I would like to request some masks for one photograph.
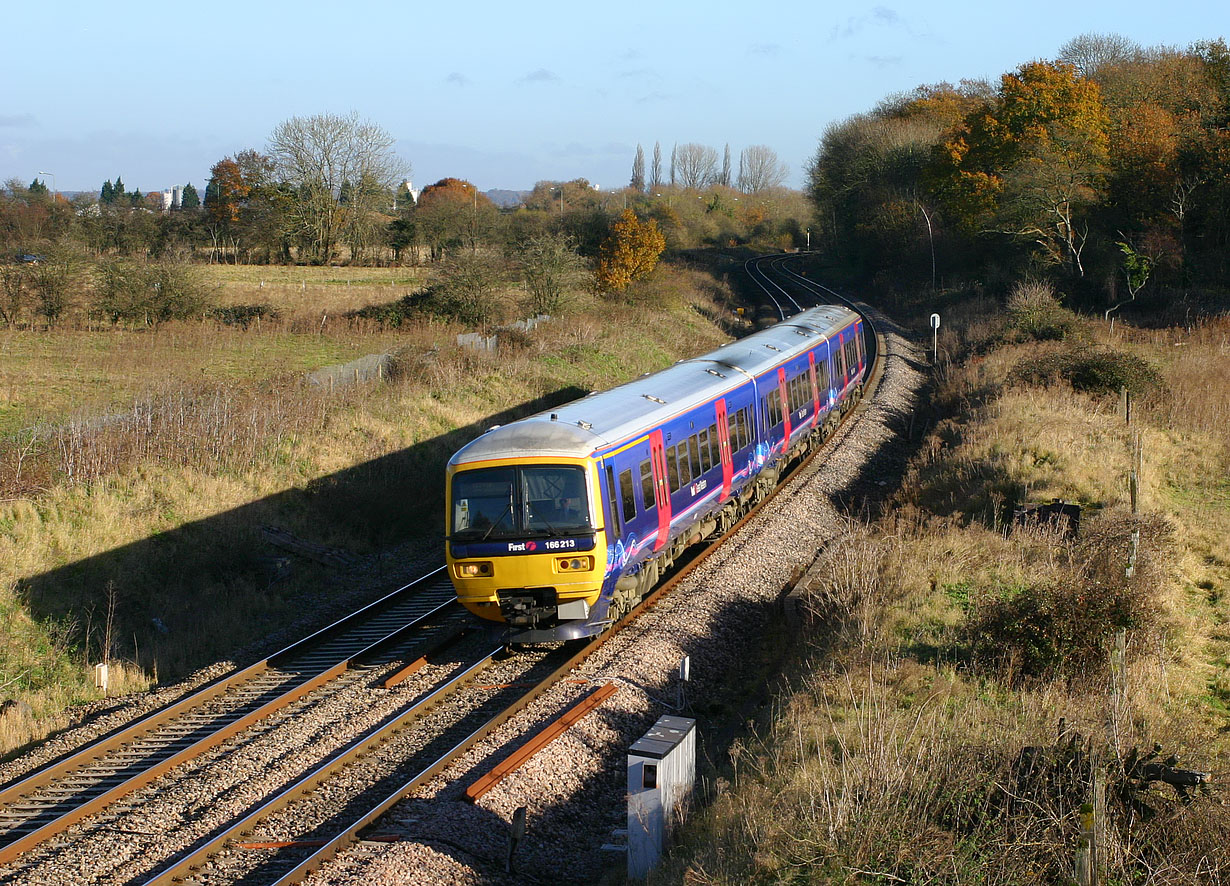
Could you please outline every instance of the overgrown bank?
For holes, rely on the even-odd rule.
[[[1107,329],[1066,312],[1044,289],[1021,287],[1007,307],[969,302],[946,310],[944,350],[962,356],[935,369],[934,420],[891,507],[821,551],[808,588],[810,616],[789,681],[752,737],[737,744],[717,783],[653,883],[1006,883],[1071,881],[1080,840],[1081,806],[1096,797],[1099,859],[1108,883],[1221,883],[1230,869],[1230,819],[1220,794],[1230,761],[1226,724],[1230,655],[1230,435],[1230,391],[1223,320],[1166,330]],[[1013,505],[1060,498],[1082,504],[1080,531],[1070,535],[1066,524],[1013,525]],[[1135,387],[1133,424],[1119,413],[1119,388]],[[1139,466],[1141,513],[1133,515],[1128,476]],[[1210,775],[1208,783],[1176,787],[1166,781],[1198,780],[1193,771]]]
[[[4,483],[16,492],[0,503],[0,669],[4,696],[17,702],[0,719],[0,749],[13,748],[63,723],[66,706],[98,696],[86,679],[90,665],[104,656],[127,664],[131,686],[176,676],[234,653],[362,584],[374,592],[392,583],[404,559],[439,538],[443,463],[454,450],[489,425],[650,371],[722,343],[738,325],[724,284],[705,272],[665,269],[624,296],[600,298],[578,292],[570,313],[533,330],[505,336],[496,352],[457,348],[457,326],[419,319],[378,337],[382,348],[396,335],[397,371],[392,378],[329,392],[288,376],[173,388],[143,399],[120,417],[73,417],[43,463],[6,461]],[[274,525],[315,544],[344,549],[356,566],[357,579],[270,547],[260,530]],[[203,340],[193,328],[171,324],[147,335]],[[320,334],[290,332],[314,348]],[[19,467],[28,473],[20,484],[13,479]]]

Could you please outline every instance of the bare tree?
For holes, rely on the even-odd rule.
[[[732,183],[731,154],[729,143],[726,143],[724,150],[722,169],[718,181],[718,183],[726,187],[730,187]]]
[[[662,160],[660,142],[655,142],[650,172],[649,187],[651,191],[661,186],[662,182]]]
[[[409,167],[393,153],[394,138],[378,125],[362,120],[353,112],[346,117],[328,114],[292,118],[279,125],[270,137],[269,152],[280,181],[293,189],[294,197],[288,212],[291,233],[303,243],[316,261],[327,262],[333,258],[340,238],[344,235],[347,216],[361,217],[380,208],[383,200],[409,172]],[[346,202],[341,201],[345,190]]]
[[[677,146],[675,153],[675,167],[680,185],[685,188],[702,188],[714,183],[718,176],[718,156],[715,148],[695,143],[687,143]]]
[[[1115,34],[1086,33],[1070,40],[1060,48],[1057,61],[1073,65],[1082,77],[1094,79],[1103,68],[1131,60],[1140,52],[1140,46],[1128,38]]]
[[[677,155],[678,149],[677,142],[672,148],[670,160],[669,178],[669,182],[672,187],[676,184]]]
[[[781,186],[785,183],[788,173],[788,168],[778,157],[774,150],[764,145],[754,145],[742,150],[740,157],[740,169],[738,189],[746,193],[753,193]]]

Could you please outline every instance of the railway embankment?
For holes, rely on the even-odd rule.
[[[913,420],[923,437],[895,494],[880,508],[853,510],[820,552],[797,595],[803,602],[800,638],[774,694],[747,734],[714,766],[705,801],[651,883],[784,881],[978,883],[1068,882],[1080,865],[1095,865],[1107,882],[1187,883],[1223,879],[1230,868],[1230,820],[1225,793],[1230,770],[1230,359],[1225,317],[1175,326],[1115,326],[1069,313],[1045,287],[1021,286],[1005,306],[975,299],[948,306],[926,402]]]

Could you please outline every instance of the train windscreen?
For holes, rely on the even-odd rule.
[[[478,468],[453,474],[451,536],[455,540],[501,539],[586,534],[593,532],[583,469],[572,466],[509,467]]]

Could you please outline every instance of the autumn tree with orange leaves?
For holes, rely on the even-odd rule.
[[[611,233],[601,245],[595,275],[600,289],[613,292],[623,291],[633,282],[644,277],[652,272],[666,247],[665,238],[654,220],[640,221],[632,210],[623,210],[619,219],[614,223]]]
[[[498,210],[485,194],[479,193],[475,185],[467,181],[449,177],[428,186],[420,194],[415,213],[415,222],[419,234],[428,246],[433,260],[439,259],[448,251],[465,246],[473,253],[481,236],[493,227]]]
[[[1088,209],[1097,202],[1104,187],[1109,155],[1109,118],[1097,84],[1079,77],[1073,64],[1032,62],[1003,77],[994,101],[968,115],[937,151],[936,175],[939,191],[951,216],[972,230],[1003,233],[1033,242],[1052,263],[1069,262],[1075,276],[1084,276],[1082,254],[1089,235]]]

